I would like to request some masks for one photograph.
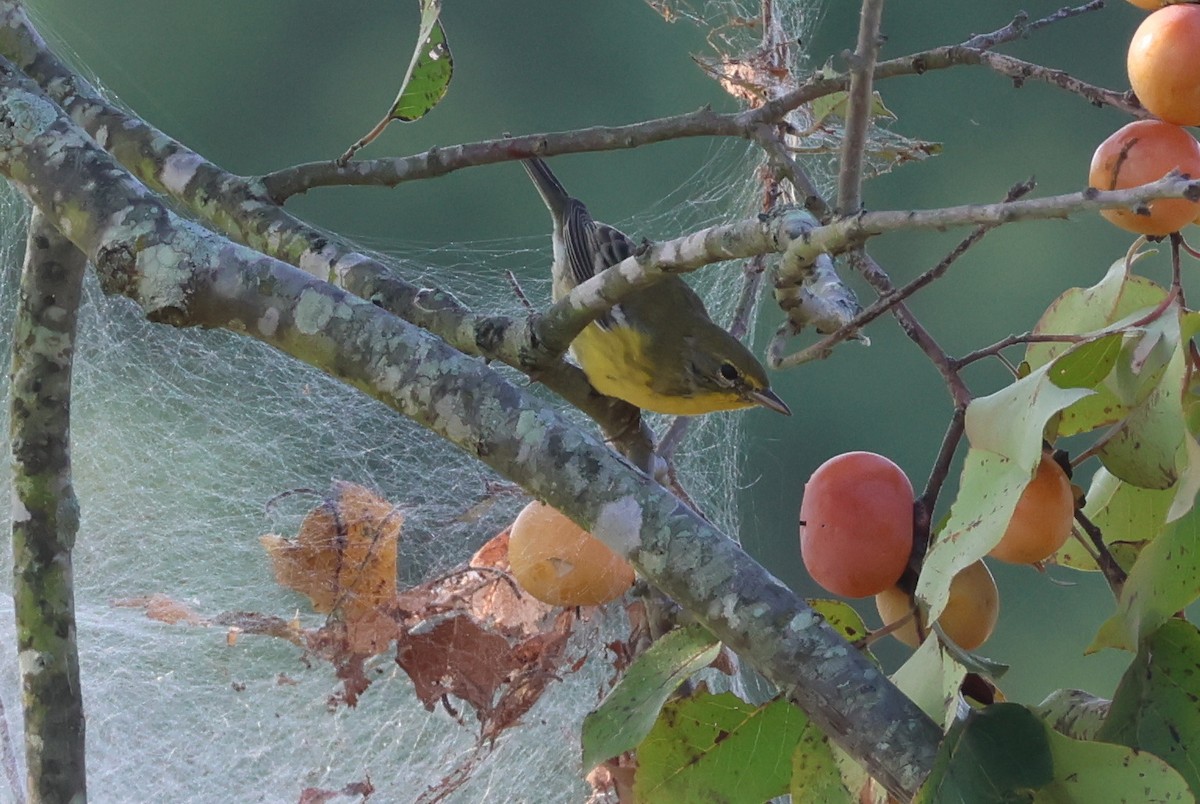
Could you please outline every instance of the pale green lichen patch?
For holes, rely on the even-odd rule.
[[[185,285],[191,273],[189,254],[202,252],[202,242],[187,229],[180,229],[173,243],[161,243],[149,246],[138,253],[138,282],[137,291],[138,301],[148,313],[166,309],[183,309],[186,305]]]
[[[10,519],[15,523],[25,522],[30,521],[32,517],[30,512],[24,505],[18,493],[18,489],[14,486],[11,490]]]
[[[605,504],[601,507],[593,527],[593,535],[605,542],[608,546],[624,556],[634,555],[641,546],[641,530],[643,522],[643,513],[641,504],[631,495],[623,497]]]
[[[164,187],[170,192],[177,195],[183,195],[187,186],[194,177],[198,168],[204,161],[200,156],[194,153],[186,152],[169,156],[163,164],[160,175],[160,179]]]
[[[336,313],[337,302],[328,295],[314,288],[307,288],[301,293],[296,305],[295,314],[295,324],[298,331],[306,335],[314,335],[323,331],[327,326]]]
[[[272,306],[267,308],[259,318],[256,323],[259,333],[266,338],[272,338],[275,334],[278,328],[281,313],[277,307]]]
[[[18,665],[22,676],[27,676],[36,675],[42,672],[46,668],[42,652],[30,649],[19,651],[18,658]]]
[[[475,430],[473,423],[459,413],[457,403],[453,396],[446,395],[434,401],[434,409],[440,429],[450,440],[456,443],[467,443]]]
[[[60,113],[56,106],[47,99],[19,90],[11,90],[2,97],[6,125],[0,126],[0,149],[20,148],[28,145],[47,130],[58,118]]]

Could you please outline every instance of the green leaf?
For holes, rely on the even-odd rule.
[[[1165,761],[1149,753],[1139,752],[1122,745],[1073,739],[1049,729],[1046,734],[1054,767],[1054,779],[1038,791],[1034,799],[1039,804],[1148,804],[1152,802],[1180,802],[1193,800],[1186,780]]]
[[[599,707],[584,718],[582,729],[582,762],[585,773],[606,760],[636,747],[650,731],[665,701],[686,679],[715,660],[720,650],[720,644],[708,630],[698,625],[690,625],[671,632],[655,642],[630,665],[625,674]]]
[[[1016,704],[1002,703],[971,712],[963,729],[956,735],[951,735],[943,742],[935,768],[914,799],[919,804],[961,803],[986,804],[993,802],[1028,802],[1033,800],[1033,792],[1055,779],[1046,726],[1024,707]]]
[[[813,127],[819,126],[830,116],[844,117],[848,106],[849,93],[845,91],[839,91],[823,96],[814,100],[811,105],[812,123]],[[874,91],[870,113],[872,118],[893,120],[897,119],[895,114],[886,107],[879,92]]]
[[[913,801],[923,804],[1036,802],[1040,804],[1133,804],[1193,801],[1186,779],[1159,757],[1122,745],[1073,739],[1056,732],[1024,706],[1004,703],[971,713],[960,733],[950,735],[943,745],[934,769]]]
[[[1029,478],[1040,461],[1044,431],[1050,418],[1077,400],[1094,393],[1091,389],[1076,387],[1061,387],[1050,379],[1050,373],[1057,364],[1057,360],[1032,371],[1029,375],[990,395],[973,400],[967,408],[965,420],[965,431],[972,447],[986,450],[1008,458],[1028,470]],[[1067,359],[1075,351],[1090,348],[1091,344],[1081,344],[1059,359]]]
[[[1063,293],[1046,311],[1034,329],[1034,334],[1089,335],[1123,330],[1124,325],[1159,304],[1166,296],[1165,289],[1145,278],[1127,273],[1123,257],[1113,264],[1099,284],[1089,288],[1072,288]],[[1120,421],[1128,412],[1129,406],[1137,401],[1138,384],[1144,379],[1119,370],[1109,374],[1104,381],[1093,386],[1097,393],[1076,402],[1063,411],[1058,426],[1059,435],[1072,435],[1088,431]],[[1031,369],[1042,367],[1064,354],[1072,345],[1068,342],[1030,343],[1026,353],[1026,362]],[[1116,366],[1131,366],[1140,338],[1136,336],[1125,339]],[[1133,262],[1154,251],[1137,253]]]
[[[1100,529],[1106,544],[1112,545],[1121,544],[1125,549],[1139,549],[1157,534],[1163,526],[1175,495],[1172,490],[1156,490],[1140,488],[1123,481],[1102,467],[1094,473],[1082,513]],[[1056,563],[1082,570],[1097,571],[1098,567],[1088,552],[1074,539],[1069,539],[1055,556]],[[1126,571],[1133,565],[1119,562]]]
[[[1122,589],[1116,613],[1102,625],[1088,652],[1107,647],[1136,650],[1142,636],[1152,632],[1200,596],[1200,510],[1194,509],[1169,526],[1141,550]]]
[[[986,554],[1002,537],[1022,492],[1032,476],[1033,465],[1025,466],[989,451],[972,447],[968,451],[964,463],[959,490],[945,525],[933,540],[922,567],[916,590],[918,602],[928,607],[926,616],[934,620],[940,614],[948,598],[950,582],[957,573]]]
[[[1098,697],[1081,690],[1069,689],[1061,689],[1052,693],[1036,707],[1032,710],[1059,733],[1077,739],[1093,739],[1107,716],[1111,703],[1109,699]]]
[[[1082,343],[1067,352],[1053,362],[1048,373],[1049,379],[1060,388],[1093,388],[1109,375],[1121,353],[1124,337],[1119,333],[1113,333],[1091,341]]]
[[[336,160],[338,165],[345,165],[362,148],[374,141],[394,119],[410,122],[421,118],[437,105],[446,94],[453,71],[453,61],[444,28],[439,18],[442,0],[418,0],[421,16],[416,46],[397,95],[388,113],[366,134],[351,146]]]
[[[1140,343],[1148,347],[1146,352],[1133,355],[1133,359],[1152,360],[1156,363],[1162,362],[1165,370],[1153,370],[1144,364],[1142,373],[1154,377],[1148,384],[1150,392],[1130,405],[1127,415],[1099,449],[1099,457],[1106,468],[1119,478],[1142,488],[1165,489],[1175,485],[1181,473],[1180,456],[1186,432],[1182,399],[1183,382],[1186,371],[1185,348],[1181,348],[1181,334],[1178,317],[1169,311],[1154,323],[1154,331],[1148,330]],[[1186,468],[1186,455],[1181,465]]]
[[[1039,335],[1087,335],[1099,332],[1137,312],[1152,308],[1166,298],[1166,290],[1149,279],[1127,273],[1125,257],[1112,264],[1099,283],[1089,288],[1071,288],[1058,297],[1043,314],[1032,332]],[[1039,342],[1028,345],[1025,359],[1033,370],[1045,365],[1069,349],[1072,344],[1068,342]],[[1130,265],[1156,251],[1150,250],[1135,255]]]
[[[1171,619],[1147,637],[1117,688],[1108,717],[1098,733],[1099,738],[1153,754],[1163,759],[1185,778],[1194,796],[1200,798],[1200,681],[1200,635],[1195,626],[1183,620]]]
[[[422,13],[418,42],[390,114],[392,118],[407,122],[421,118],[439,103],[446,94],[453,72],[453,60],[444,29],[439,17],[441,9],[441,0],[420,0]]]
[[[826,735],[811,720],[803,730],[799,741],[792,755],[792,771],[789,791],[793,802],[820,802],[824,804],[858,804],[859,798],[852,791],[860,788],[867,780],[866,774],[859,769],[855,775],[854,786],[848,785],[842,774],[842,767]]]
[[[813,598],[806,601],[814,610],[824,618],[829,625],[848,641],[852,642],[863,638],[869,631],[862,618],[852,606],[843,600],[822,598]]]
[[[947,729],[958,713],[960,701],[959,690],[967,670],[950,656],[937,638],[926,638],[913,654],[891,677],[896,686],[934,720]]]
[[[1001,539],[1021,495],[1036,471],[1042,457],[1043,435],[1050,420],[1074,402],[1094,392],[1087,388],[1059,386],[1051,377],[1052,371],[1071,383],[1100,376],[1098,369],[1111,360],[1107,355],[1111,347],[1104,336],[1099,347],[1092,342],[1078,344],[998,392],[972,401],[965,414],[965,431],[970,443],[960,482],[960,488],[944,528],[935,535],[925,559],[916,590],[917,602],[925,607],[929,620],[935,620],[945,606],[951,581],[957,573],[989,552]]]
[[[799,709],[782,699],[754,707],[731,693],[701,694],[667,703],[654,727],[637,749],[638,765],[634,787],[636,800],[642,804],[713,801],[762,802],[787,792],[792,768],[792,755],[809,721]]]

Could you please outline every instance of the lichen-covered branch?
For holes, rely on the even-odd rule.
[[[13,457],[13,592],[24,717],[27,790],[30,802],[50,804],[86,801],[84,720],[75,625],[72,554],[78,523],[78,507],[72,486],[69,447],[70,392],[76,321],[85,264],[85,256],[36,209],[30,224],[13,337],[10,438]]]
[[[94,261],[104,289],[130,297],[154,320],[179,325],[220,326],[256,338],[300,358],[361,389],[453,443],[570,516],[631,561],[647,579],[672,597],[794,699],[844,748],[898,795],[910,797],[930,768],[942,732],[865,657],[849,645],[791,591],[740,550],[736,544],[642,472],[637,471],[597,439],[433,335],[292,266],[233,243],[174,215],[8,64],[0,66],[0,171],[18,186]]]
[[[653,445],[650,431],[641,425],[636,407],[596,393],[579,369],[561,359],[561,351],[546,350],[532,337],[530,320],[476,315],[444,289],[419,287],[401,278],[373,258],[292,215],[270,198],[261,183],[231,174],[135,116],[106,101],[86,80],[69,69],[48,47],[16,0],[0,0],[0,51],[14,61],[125,167],[153,190],[172,196],[201,220],[250,247],[283,260],[342,287],[443,338],[462,352],[499,360],[530,375],[597,421],[610,439],[638,465],[649,465]]]

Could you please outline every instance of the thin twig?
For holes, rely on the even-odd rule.
[[[1106,0],[1093,0],[1080,6],[1064,7],[1053,13],[1026,25],[1026,34],[1060,21],[1104,8]]]
[[[842,215],[853,215],[861,209],[861,185],[867,135],[871,125],[873,104],[873,75],[880,47],[880,30],[883,6],[883,0],[862,0],[859,29],[855,52],[850,60],[850,80],[847,111],[841,149],[839,173],[838,210]]]
[[[789,112],[822,97],[849,89],[849,76],[810,79],[796,89],[755,109],[723,115],[708,109],[621,126],[598,126],[568,131],[531,134],[441,147],[405,157],[356,161],[340,168],[334,161],[301,164],[278,170],[255,179],[277,203],[317,187],[369,185],[394,187],[402,183],[441,176],[462,169],[541,156],[629,149],[666,141],[698,137],[733,137],[756,140],[758,126],[779,124]],[[949,45],[878,63],[873,76],[874,82],[900,76],[909,76],[964,65],[982,66],[1012,79],[1019,86],[1030,80],[1054,85],[1097,106],[1108,105],[1142,119],[1150,114],[1128,93],[1111,90],[1079,80],[1067,73],[1009,56],[960,45]]]
[[[980,225],[958,244],[935,266],[928,270],[906,285],[880,297],[850,322],[816,343],[793,355],[789,362],[798,363],[828,357],[836,345],[857,335],[863,327],[888,311],[895,304],[902,301],[945,274],[954,262],[983,238],[985,234],[999,224],[993,223]],[[1013,201],[1030,192],[1035,186],[1035,181],[1031,179],[1010,189],[1006,201]]]
[[[917,319],[902,301],[891,306],[890,311],[906,334],[927,356],[941,375],[956,406],[965,406],[970,400],[972,395],[951,363],[951,358]],[[883,295],[894,292],[895,288],[884,269],[864,251],[852,255],[852,261],[871,285]]]
[[[923,492],[917,501],[919,507],[918,518],[922,520],[924,535],[928,539],[932,518],[940,491],[948,477],[950,468],[965,428],[965,406],[956,406],[944,436],[942,443]],[[920,550],[922,556],[925,550]]]
[[[517,298],[529,313],[537,313],[536,309],[522,289],[516,276],[511,270],[506,269],[505,275]]]
[[[1098,554],[1098,565],[1115,597],[1119,597],[1124,584],[1127,579],[1127,574],[1119,565],[1111,554],[1100,530],[1080,509],[1075,511],[1075,520],[1088,536]]]
[[[967,365],[987,357],[998,356],[1003,350],[1015,345],[1023,344],[1053,342],[1076,343],[1086,339],[1086,335],[1038,333],[1027,332],[1019,335],[1010,335],[988,346],[980,348],[954,360],[953,365],[960,370]]]

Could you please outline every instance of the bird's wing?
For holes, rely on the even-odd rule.
[[[593,276],[633,255],[637,247],[628,236],[613,227],[594,221],[584,204],[573,199],[564,221],[564,237],[572,278],[576,284],[583,283]]]
[[[582,284],[608,265],[600,265],[600,255],[596,253],[593,243],[594,235],[598,225],[592,218],[585,205],[577,200],[571,198],[565,211],[563,223],[563,236],[570,275],[573,285]]]

